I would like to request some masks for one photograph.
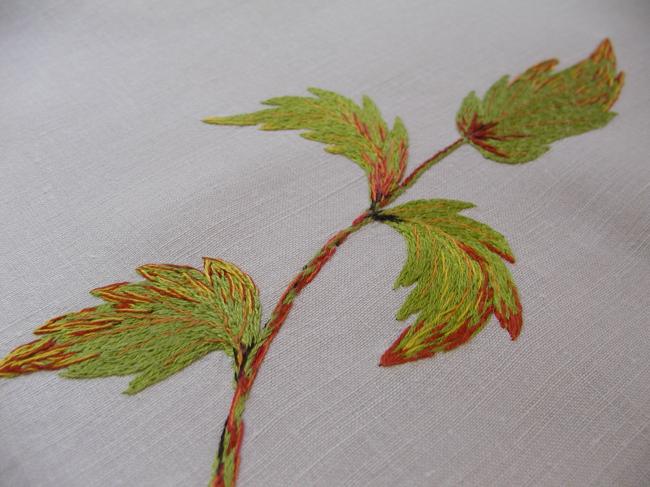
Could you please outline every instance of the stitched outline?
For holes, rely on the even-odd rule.
[[[234,393],[212,469],[211,487],[233,487],[236,482],[244,431],[243,414],[247,398],[270,345],[289,314],[297,296],[312,281],[350,235],[373,222],[385,223],[403,235],[407,244],[407,260],[394,286],[415,286],[396,316],[400,321],[416,313],[416,322],[404,330],[383,355],[379,365],[388,366],[417,360],[455,348],[475,336],[493,313],[514,341],[522,327],[522,310],[516,287],[502,259],[514,264],[514,258],[505,237],[487,226],[457,213],[474,205],[453,200],[419,200],[386,209],[430,168],[465,144],[473,145],[485,158],[512,164],[533,161],[549,149],[551,142],[604,126],[616,115],[610,111],[624,84],[624,74],[616,71],[616,60],[610,41],[606,38],[586,60],[557,73],[551,72],[558,60],[547,60],[532,67],[510,82],[507,76],[498,80],[480,100],[473,91],[463,100],[456,121],[461,137],[416,167],[404,178],[408,153],[407,131],[398,117],[390,131],[375,104],[365,96],[361,106],[336,93],[314,88],[309,90],[314,97],[279,97],[264,102],[272,108],[248,114],[204,119],[206,123],[221,125],[257,125],[266,130],[307,130],[302,137],[327,144],[326,150],[349,158],[363,169],[369,180],[370,206],[347,227],[333,235],[287,286],[263,328],[257,287],[249,276],[234,265],[218,259],[204,258],[204,271],[185,266],[155,263],[137,269],[145,280],[134,283],[117,283],[90,291],[106,303],[51,319],[34,332],[44,337],[18,347],[0,361],[0,377],[11,377],[39,370],[67,369],[61,375],[73,378],[139,374],[124,393],[133,394],[164,379],[212,351],[220,350],[232,357]]]

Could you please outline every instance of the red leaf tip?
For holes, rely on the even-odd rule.
[[[390,349],[383,353],[379,362],[379,366],[385,367],[397,365],[403,363],[403,359],[399,355],[395,353]]]
[[[405,332],[409,330],[407,327],[402,334],[382,355],[380,359],[379,366],[385,367],[398,365],[419,360],[423,358],[428,358],[434,356],[436,352],[429,350],[422,350],[411,355],[406,355],[404,351],[398,350],[399,343]]]
[[[513,342],[520,334],[523,324],[523,316],[522,307],[516,287],[511,289],[515,300],[515,312],[511,312],[507,318],[506,313],[504,309],[499,310],[499,306],[495,307],[494,313],[500,323],[501,327],[508,331]]]

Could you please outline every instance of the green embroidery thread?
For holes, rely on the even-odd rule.
[[[514,263],[514,257],[504,237],[486,225],[457,214],[462,210],[474,207],[471,203],[447,200],[418,200],[385,210],[382,214],[385,222],[399,232],[406,240],[408,252],[407,260],[395,283],[395,288],[415,286],[396,316],[399,321],[417,313],[416,323],[407,328],[381,358],[381,365],[394,365],[431,356],[437,352],[450,350],[467,341],[481,329],[493,312],[510,335],[513,340],[519,335],[522,323],[522,311],[514,282],[502,259]]]
[[[370,199],[374,205],[382,206],[386,199],[397,187],[405,171],[408,152],[408,139],[406,130],[400,118],[395,119],[393,129],[389,130],[374,102],[365,95],[361,106],[338,94],[317,88],[308,88],[315,97],[303,97],[291,96],[272,98],[261,103],[277,107],[252,113],[227,117],[212,117],[204,119],[204,123],[223,125],[237,125],[241,126],[260,125],[261,130],[308,130],[301,134],[304,138],[327,144],[326,150],[331,153],[343,155],[359,165],[368,176],[370,188]]]
[[[372,222],[385,223],[405,237],[408,257],[394,287],[413,287],[396,317],[402,321],[415,314],[415,323],[408,325],[382,356],[379,365],[390,366],[413,361],[455,348],[473,338],[493,314],[514,340],[522,328],[522,310],[516,287],[504,260],[514,264],[514,258],[505,237],[486,225],[458,213],[475,205],[459,201],[437,199],[412,201],[398,206],[388,206],[409,188],[431,167],[467,143],[488,159],[513,164],[534,160],[548,150],[552,142],[604,126],[616,115],[610,111],[623,86],[624,74],[617,71],[612,45],[606,38],[587,59],[565,70],[553,74],[556,59],[534,65],[511,82],[506,75],[494,84],[481,100],[472,92],[464,99],[455,121],[462,137],[418,165],[404,178],[409,148],[406,129],[398,117],[390,130],[373,101],[364,96],[361,106],[336,93],[311,88],[312,97],[278,97],[263,102],[272,108],[248,114],[204,119],[206,123],[221,125],[258,125],[265,130],[303,130],[302,137],[326,144],[326,151],[345,156],[361,167],[368,176],[370,206],[348,226],[331,237],[290,283],[262,327],[258,291],[251,277],[234,265],[218,259],[205,258],[203,271],[186,266],[154,264],[137,269],[145,281],[113,284],[90,292],[106,303],[52,319],[34,331],[41,338],[16,348],[0,361],[0,377],[12,377],[36,371],[64,369],[62,376],[74,378],[136,375],[125,392],[132,395],[172,375],[212,351],[220,350],[232,358],[234,393],[212,469],[210,487],[233,487],[236,482],[244,431],[243,415],[245,404],[270,345],[286,319],[299,293],[311,282],[349,236]]]
[[[238,368],[244,354],[263,339],[263,335],[260,325],[261,316],[258,291],[250,277],[232,264],[216,259],[205,258],[203,272],[188,266],[164,265],[144,265],[136,270],[146,280],[134,283],[118,283],[92,290],[92,295],[105,301],[102,305],[67,314],[50,320],[33,333],[44,337],[18,348],[7,356],[1,369],[5,377],[39,370],[67,369],[60,375],[71,378],[90,378],[138,374],[124,393],[134,394],[166,378],[213,351],[221,350],[233,358],[233,366]]]
[[[606,38],[588,58],[565,70],[553,74],[552,70],[559,60],[551,59],[538,63],[510,82],[507,76],[502,77],[489,89],[480,101],[473,91],[464,99],[457,117],[457,125],[461,134],[488,159],[506,163],[521,163],[534,160],[548,150],[550,143],[566,137],[580,134],[606,125],[615,115],[610,109],[617,99],[624,82],[624,73],[616,73],[616,61],[611,43]]]

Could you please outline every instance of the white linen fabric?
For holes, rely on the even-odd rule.
[[[401,237],[386,225],[374,224],[353,235],[300,298],[270,351],[248,403],[239,486],[649,485],[650,481],[650,137],[650,2],[636,1],[291,1],[2,1],[0,13],[0,355],[32,339],[32,330],[50,317],[97,303],[86,291],[113,282],[138,279],[133,269],[147,262],[199,265],[204,254],[232,261],[251,274],[259,285],[266,317],[289,280],[335,231],[346,226],[368,205],[365,177],[357,166],[292,133],[204,125],[200,118],[257,110],[261,100],[318,86],[355,98],[371,95],[389,121],[401,115],[411,135],[411,168],[457,137],[453,119],[463,97],[472,89],[482,93],[503,74],[516,74],[537,61],[557,56],[565,67],[587,56],[604,37],[610,37],[627,81],[615,110],[620,114],[606,128],[555,143],[549,153],[529,164],[510,166],[488,161],[466,146],[424,175],[402,200],[438,197],[476,202],[469,214],[507,236],[519,261],[511,267],[522,297],[525,322],[521,337],[513,343],[494,320],[470,343],[450,353],[400,367],[378,368],[378,357],[406,325],[393,318],[408,291],[390,289],[407,253]],[[231,395],[231,370],[224,354],[216,353],[133,397],[123,395],[128,377],[72,381],[49,372],[0,381],[0,485],[5,486],[198,486],[206,484]]]

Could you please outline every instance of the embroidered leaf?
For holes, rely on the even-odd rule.
[[[381,358],[380,364],[385,366],[398,364],[431,356],[438,352],[450,350],[466,342],[481,329],[493,312],[513,340],[519,335],[522,323],[521,307],[514,282],[502,259],[514,263],[514,257],[504,237],[486,225],[458,214],[461,210],[473,207],[471,203],[437,199],[414,201],[380,212],[378,219],[391,226],[405,238],[407,245],[407,260],[395,283],[395,287],[416,285],[397,314],[397,320],[404,320],[413,315],[417,315],[414,324],[406,328]]]
[[[610,41],[606,38],[588,58],[563,71],[553,73],[553,69],[559,62],[555,59],[546,60],[530,68],[511,82],[506,75],[492,85],[481,101],[473,91],[463,101],[457,116],[457,127],[461,134],[488,159],[506,163],[521,163],[534,160],[549,149],[551,143],[563,138],[583,133],[606,125],[615,115],[610,109],[617,99],[624,82],[624,72],[616,73],[616,59]]]
[[[389,130],[377,107],[370,98],[364,96],[361,107],[351,100],[336,93],[311,87],[308,91],[315,97],[286,96],[269,99],[262,103],[275,107],[256,112],[232,116],[207,118],[203,121],[210,124],[247,126],[260,125],[261,130],[306,130],[301,135],[307,139],[327,144],[326,151],[336,154],[340,154],[350,159],[362,168],[368,176],[370,188],[370,197],[373,203],[382,206],[384,199],[399,183],[405,170],[408,151],[408,139],[406,129],[399,117],[395,119],[393,129]]]
[[[179,371],[214,350],[222,350],[234,358],[235,364],[241,363],[242,354],[261,340],[259,299],[257,288],[250,277],[232,264],[216,259],[205,258],[203,272],[191,267],[172,265],[146,265],[136,269],[146,280],[133,283],[119,283],[92,290],[91,294],[104,300],[104,304],[52,319],[34,332],[43,337],[17,348],[0,361],[0,376],[9,377],[40,370],[68,369],[61,375],[73,378],[86,378],[138,374],[125,392],[133,394]]]

